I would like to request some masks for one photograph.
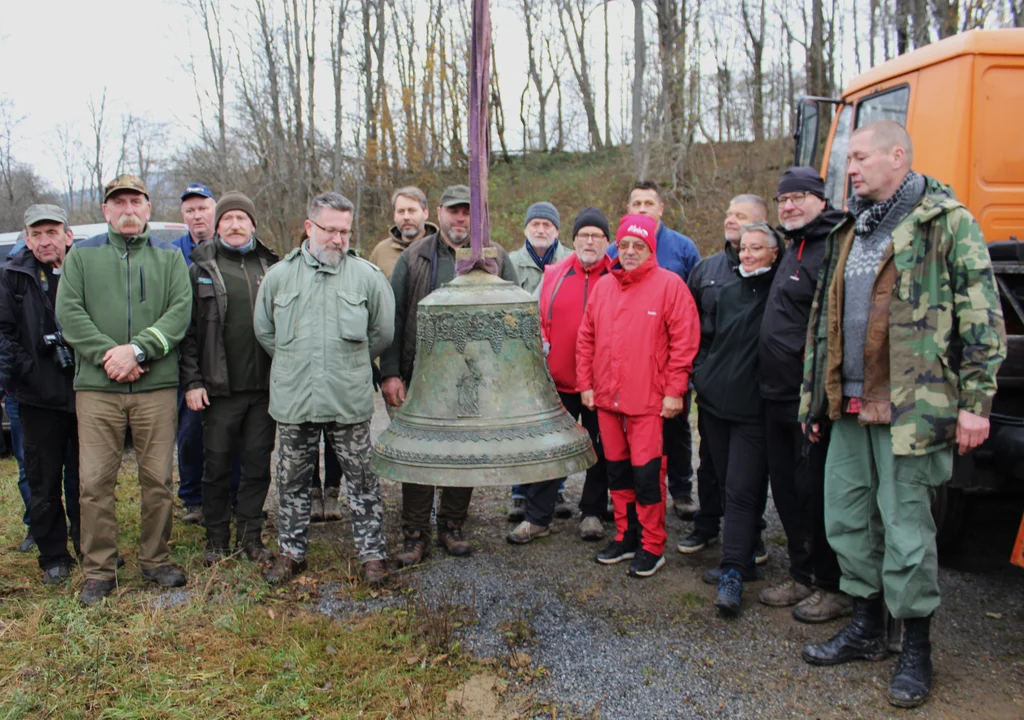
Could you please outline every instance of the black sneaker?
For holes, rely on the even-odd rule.
[[[17,552],[22,553],[27,553],[37,546],[36,542],[30,531],[21,543],[17,546]]]
[[[151,569],[143,569],[141,572],[143,579],[156,583],[161,588],[166,589],[184,586],[186,583],[186,578],[183,572],[173,564],[167,563]]]
[[[712,585],[717,585],[721,582],[723,575],[721,567],[714,567],[706,571],[702,576],[702,581],[707,584]],[[749,582],[757,580],[757,574],[752,568],[748,573],[744,574],[742,578],[743,582]]]
[[[71,573],[69,565],[65,564],[59,564],[49,568],[43,572],[42,584],[49,586],[57,586],[62,585],[70,579]]]
[[[648,551],[641,549],[635,556],[629,566],[628,573],[630,576],[642,578],[650,577],[654,574],[665,564],[664,555],[655,555]]]
[[[115,587],[115,580],[88,579],[79,595],[79,602],[84,606],[92,605],[101,602],[105,597],[109,596]]]
[[[677,547],[677,551],[684,554],[695,554],[714,544],[718,542],[718,534],[709,536],[695,531],[681,540]]]
[[[753,560],[756,565],[762,565],[768,562],[769,558],[768,552],[764,543],[762,536],[758,535],[757,541],[756,541],[753,554]]]
[[[718,586],[717,595],[714,603],[724,615],[734,617],[739,614],[743,588],[743,581],[739,571],[730,568],[723,576]]]
[[[634,558],[636,554],[636,548],[635,544],[625,541],[621,541],[613,540],[605,549],[601,551],[595,556],[595,560],[599,563],[607,565],[615,564],[625,560],[630,560]]]

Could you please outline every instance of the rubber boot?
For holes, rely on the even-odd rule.
[[[804,645],[803,657],[806,662],[815,665],[834,665],[856,660],[880,660],[886,657],[887,651],[882,599],[880,596],[866,599],[854,598],[851,622],[825,643]]]
[[[910,618],[904,620],[904,632],[902,650],[889,686],[888,699],[892,705],[903,708],[911,708],[918,707],[926,701],[930,693],[932,682],[932,668],[930,634],[930,617]]]

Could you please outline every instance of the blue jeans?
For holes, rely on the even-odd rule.
[[[204,457],[202,413],[190,410],[185,403],[183,388],[178,389],[178,419],[177,438],[179,485],[178,497],[185,506],[202,506],[202,483],[204,464]]]
[[[24,466],[23,439],[18,402],[11,395],[6,395],[4,399],[5,408],[10,421],[12,451],[17,461],[19,474],[18,488],[25,507],[23,522],[28,528],[29,524],[30,490]]]
[[[528,486],[516,484],[511,487],[511,497],[514,499],[527,499],[528,495]],[[563,478],[558,488],[558,493],[564,493],[566,478]]]

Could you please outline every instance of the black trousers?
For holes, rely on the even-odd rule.
[[[570,416],[579,419],[591,438],[597,457],[597,463],[587,470],[579,507],[583,516],[603,516],[607,509],[608,499],[608,482],[607,469],[597,421],[597,413],[584,407],[579,393],[564,393],[559,391],[561,402]],[[522,485],[526,498],[526,519],[535,525],[548,526],[552,521],[557,500],[558,489],[565,478]]]
[[[830,592],[838,592],[841,573],[837,557],[827,540],[824,523],[824,471],[831,426],[824,425],[821,440],[816,443],[807,442],[797,421],[798,409],[797,404],[766,401],[765,431],[768,463],[773,499],[786,533],[791,575],[795,580],[806,585],[813,585]]]
[[[38,546],[39,551],[38,564],[43,571],[60,564],[70,565],[72,561],[67,545],[70,525],[71,538],[77,552],[79,546],[80,523],[78,472],[79,449],[77,417],[73,412],[37,407],[22,403],[20,407],[26,477],[30,488],[30,531]],[[66,510],[61,496],[67,501]]]
[[[337,458],[332,442],[328,436],[321,434],[325,442],[323,486],[325,490],[332,489],[339,490],[342,474],[342,470]],[[320,464],[318,459],[314,464],[310,485],[311,489],[318,489],[321,487]]]
[[[705,410],[704,425],[707,435],[701,440],[708,443],[712,464],[717,478],[724,478],[725,500],[725,522],[722,557],[720,567],[724,570],[735,569],[748,576],[753,571],[753,551],[759,531],[758,522],[762,499],[767,494],[767,452],[763,419],[754,423],[741,423],[724,420]]]
[[[665,420],[663,426],[664,451],[667,459],[667,482],[669,493],[674,499],[684,496],[692,495],[693,474],[692,461],[692,433],[689,420],[692,392],[687,392],[684,396],[684,411],[674,418]]]
[[[210,398],[210,406],[203,411],[204,433],[204,467],[202,501],[208,546],[226,549],[230,543],[231,482],[236,455],[240,462],[240,477],[237,496],[236,517],[236,539],[243,542],[252,537],[259,537],[263,523],[263,507],[271,480],[271,455],[275,444],[276,423],[268,412],[269,394],[265,391],[235,393],[227,397]]]

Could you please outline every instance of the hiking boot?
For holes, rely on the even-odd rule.
[[[62,585],[70,579],[71,575],[71,571],[69,565],[61,563],[51,567],[44,571],[42,579],[43,584],[49,586],[57,586]]]
[[[815,589],[812,595],[800,603],[793,609],[792,614],[795,619],[802,622],[812,624],[827,622],[837,618],[850,615],[852,611],[852,599],[843,592],[830,592],[819,589]]]
[[[278,556],[270,570],[265,573],[264,578],[265,582],[271,585],[276,585],[285,583],[289,581],[294,577],[306,571],[308,566],[306,560],[297,561],[286,555],[282,554]]]
[[[262,564],[273,559],[271,551],[264,545],[261,537],[254,536],[243,540],[241,548],[244,554],[250,561],[258,564]]]
[[[340,492],[340,488],[332,488],[324,490],[323,513],[323,518],[325,522],[341,521],[342,510],[339,497]]]
[[[325,521],[324,508],[324,494],[322,489],[318,487],[311,490],[311,506],[310,523],[321,523]]]
[[[204,553],[204,565],[207,567],[211,567],[218,564],[230,555],[230,551],[225,546],[209,546]]]
[[[762,565],[768,562],[769,558],[768,552],[764,543],[762,536],[759,534],[755,543],[753,554],[753,561],[755,565]]]
[[[737,616],[740,610],[743,588],[743,580],[740,572],[735,569],[729,569],[722,576],[717,589],[717,595],[713,605],[718,607],[722,614],[731,617]]]
[[[141,574],[144,579],[154,582],[161,588],[166,589],[184,586],[186,583],[186,578],[182,570],[170,563],[166,563],[151,569],[143,569]]]
[[[372,587],[381,587],[386,583],[389,577],[389,572],[385,560],[380,559],[378,560],[373,560],[363,563],[363,570],[366,583]]]
[[[182,519],[182,524],[193,525],[202,525],[204,522],[204,517],[202,507],[201,505],[185,505],[185,513]]]
[[[518,545],[522,545],[527,544],[534,539],[548,536],[550,533],[550,526],[546,526],[536,525],[525,519],[509,533],[506,538],[508,543]]]
[[[695,531],[683,538],[677,547],[677,551],[684,554],[695,554],[705,549],[705,548],[718,542],[718,535],[708,535]]]
[[[644,578],[649,577],[656,573],[665,563],[664,555],[656,555],[646,550],[640,549],[635,555],[628,568],[627,574],[633,577]]]
[[[429,537],[425,532],[419,531],[415,531],[403,529],[403,548],[401,552],[395,556],[396,563],[399,568],[415,565],[428,557],[430,552]]]
[[[437,542],[439,546],[443,547],[449,555],[457,557],[462,557],[470,555],[473,550],[472,545],[463,536],[462,526],[448,521],[443,529],[439,526],[437,532]]]
[[[723,577],[723,572],[721,568],[716,566],[707,570],[702,576],[702,581],[707,584],[717,586],[721,581]],[[745,582],[751,582],[757,580],[757,573],[752,567],[751,570],[742,574],[741,579]]]
[[[759,601],[763,604],[773,607],[788,607],[797,604],[812,596],[816,591],[809,586],[790,578],[778,585],[763,589],[759,595]]]
[[[29,531],[22,542],[17,547],[17,552],[23,553],[27,553],[37,546],[36,541]]]
[[[627,534],[623,541],[614,540],[604,549],[596,554],[595,559],[598,563],[606,565],[616,564],[624,560],[631,560],[636,556],[637,544],[634,538]]]
[[[573,513],[571,506],[567,503],[564,492],[558,492],[554,512],[554,518],[565,519],[571,518]]]
[[[835,635],[824,643],[804,645],[802,655],[808,664],[827,666],[861,659],[875,661],[884,659],[888,653],[881,597],[870,599],[852,598],[852,617],[850,622]]]
[[[686,494],[673,499],[673,510],[676,516],[681,519],[687,521],[692,520],[694,516],[699,509],[699,507],[694,501],[691,494]]]
[[[526,499],[519,497],[512,497],[507,513],[507,520],[510,522],[522,522],[525,518]]]
[[[596,541],[604,538],[604,528],[599,518],[592,516],[583,517],[579,530],[581,539],[585,541]]]
[[[79,602],[84,606],[92,605],[100,602],[111,594],[115,587],[115,580],[88,579],[79,595]]]
[[[892,705],[903,708],[911,708],[919,706],[926,701],[930,693],[932,681],[931,645],[929,636],[930,626],[930,617],[910,618],[904,620],[904,632],[902,650],[896,665],[888,690],[888,700]]]

